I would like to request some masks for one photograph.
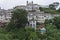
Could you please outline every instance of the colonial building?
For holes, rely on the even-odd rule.
[[[46,19],[51,19],[55,17],[60,16],[60,14],[57,14],[45,13],[44,12],[39,10],[39,6],[40,8],[41,6],[37,4],[35,4],[32,2],[34,1],[30,2],[27,1],[27,3],[24,7],[24,5],[21,6],[17,6],[18,9],[24,9],[28,11],[28,13],[27,17],[29,22],[29,26],[33,27],[31,28],[36,28],[36,24],[37,22],[42,23],[44,23]],[[48,7],[47,5],[47,7],[45,6],[47,9]],[[36,11],[33,11],[34,10]],[[35,20],[32,20],[33,19]]]
[[[12,15],[10,14],[12,14],[10,10],[1,9],[0,7],[0,26],[5,23],[11,22],[10,21]]]
[[[28,0],[26,5],[23,5],[15,7],[15,9],[26,9],[24,10],[28,11],[28,13],[27,17],[29,22],[29,26],[33,26],[31,27],[36,29],[36,22],[43,23],[45,22],[45,19],[51,19],[55,17],[60,16],[60,14],[57,14],[45,13],[44,12],[39,10],[39,6],[40,8],[41,6],[37,4],[34,4],[32,0],[32,2],[28,2]],[[10,22],[10,20],[12,16],[11,13],[12,15],[11,11],[13,10],[5,10],[0,8],[0,22],[3,22],[1,23],[6,22]],[[48,6],[47,7],[48,9]],[[34,10],[34,11],[33,12],[33,10]]]
[[[32,14],[27,14],[30,16],[27,16],[29,22],[29,26],[31,26],[31,27],[36,29],[36,16],[35,16]]]
[[[35,10],[39,10],[40,5],[36,4],[34,4],[32,0],[32,2],[28,2],[28,0],[26,5],[22,5],[15,7],[18,9],[24,9],[28,11]]]
[[[34,19],[37,21],[35,22],[44,23],[47,18],[48,20],[53,18],[56,17],[60,16],[60,14],[56,14],[46,13],[40,11],[37,11],[33,12],[28,12],[28,20],[32,19],[34,16]],[[31,14],[32,14],[32,15],[31,16]]]

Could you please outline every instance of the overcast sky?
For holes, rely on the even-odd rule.
[[[18,5],[25,5],[27,0],[0,0],[0,7],[5,9],[9,9],[14,7]],[[60,0],[28,0],[30,3],[32,1],[36,4],[43,5],[47,5],[54,2],[60,2]]]

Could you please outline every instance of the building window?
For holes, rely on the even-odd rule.
[[[35,23],[35,21],[32,22]]]
[[[2,19],[2,18],[1,17],[1,19]]]
[[[33,24],[33,28],[35,28],[35,24]]]
[[[44,17],[46,17],[45,15]]]
[[[29,25],[32,27],[32,24]]]

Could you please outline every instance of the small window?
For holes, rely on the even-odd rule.
[[[35,21],[32,22],[35,23]]]
[[[32,26],[32,24],[29,25]]]
[[[45,15],[44,17],[46,17]]]
[[[34,29],[35,28],[35,24],[33,24]]]

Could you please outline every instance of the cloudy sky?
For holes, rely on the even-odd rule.
[[[9,9],[14,7],[18,5],[25,5],[27,0],[0,0],[0,7],[4,9]],[[43,5],[47,5],[54,2],[60,2],[60,0],[28,0],[30,3],[32,1],[36,4]]]

